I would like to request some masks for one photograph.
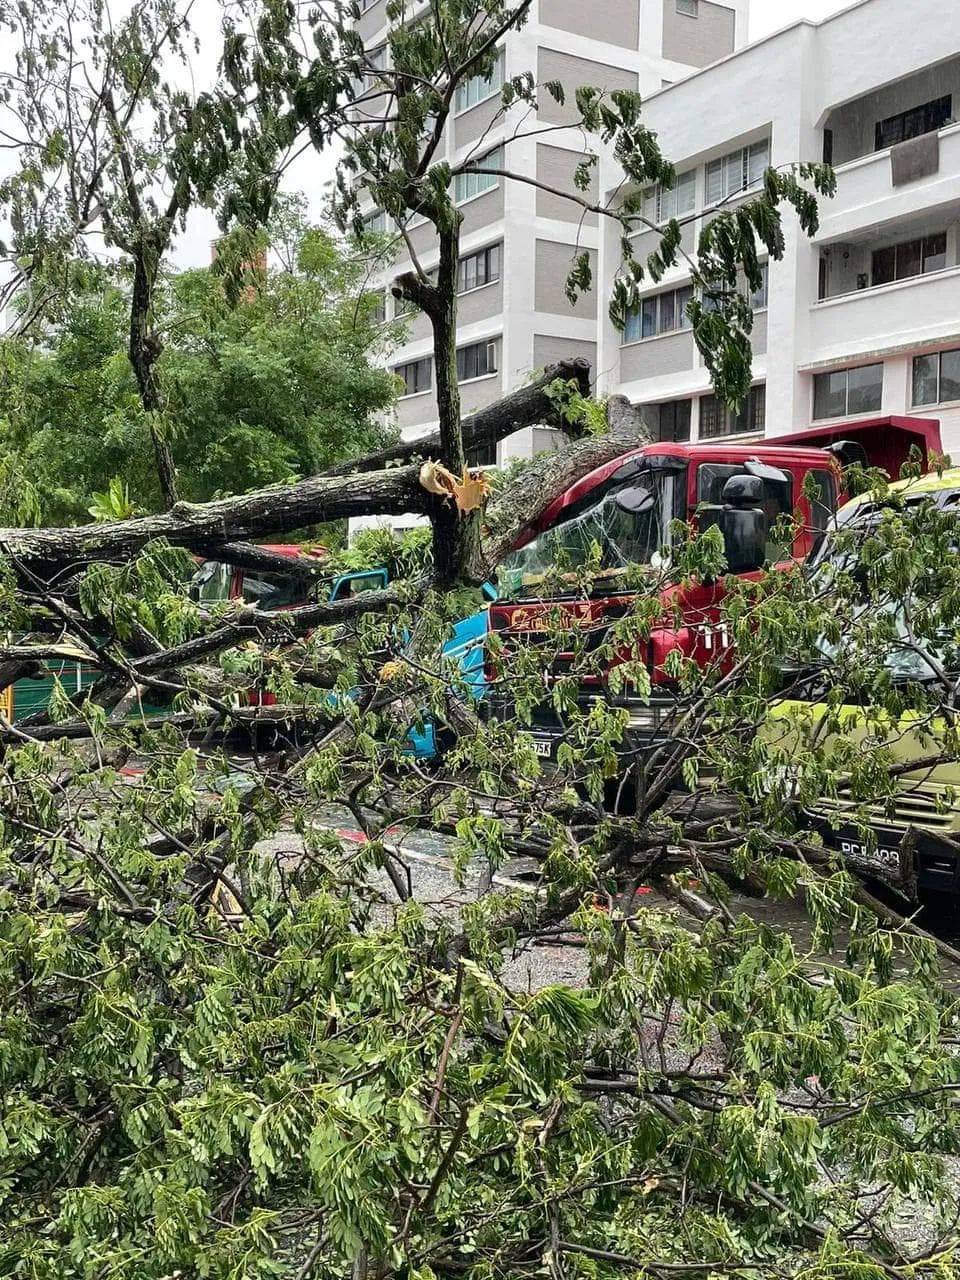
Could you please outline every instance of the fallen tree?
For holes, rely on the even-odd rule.
[[[927,736],[923,771],[957,764],[952,637],[960,582],[949,512],[888,497],[876,522],[836,543],[825,573],[772,572],[733,582],[713,622],[736,642],[704,664],[669,660],[670,705],[652,744],[641,728],[655,710],[645,655],[669,592],[725,573],[723,540],[671,529],[669,555],[636,569],[613,624],[573,638],[559,611],[528,646],[487,638],[485,713],[476,714],[476,683],[445,648],[452,622],[480,601],[471,591],[556,493],[639,438],[633,416],[591,434],[603,415],[552,376],[483,414],[474,441],[544,418],[580,436],[486,495],[481,477],[466,472],[455,370],[459,214],[438,147],[462,81],[491,71],[502,33],[525,20],[527,3],[445,3],[390,33],[387,66],[373,64],[344,6],[303,45],[289,29],[295,12],[271,6],[225,50],[227,93],[318,141],[347,126],[341,100],[363,75],[389,129],[358,130],[346,158],[401,231],[417,216],[437,228],[438,272],[412,265],[399,288],[431,317],[438,388],[438,437],[290,486],[78,530],[4,530],[0,626],[20,638],[0,653],[0,680],[74,651],[98,674],[87,690],[61,687],[36,722],[0,725],[0,1271],[43,1278],[298,1280],[740,1275],[746,1280],[946,1280],[957,1268],[956,1005],[940,968],[957,958],[914,919],[909,884],[887,876],[888,907],[825,844],[817,806],[860,820],[896,808],[905,771],[883,726]],[[272,613],[234,602],[207,608],[185,599],[174,547],[279,568],[246,544],[337,515],[421,512],[432,525],[433,563],[384,591]],[[712,221],[697,277],[697,339],[740,382],[744,311],[721,284],[755,268],[758,241],[776,257],[783,197],[810,227],[809,194],[773,172],[756,198]],[[637,191],[673,175],[640,121],[636,95],[575,94],[585,133],[612,143]],[[808,930],[757,921],[730,886],[803,905]],[[234,139],[239,162],[256,154],[261,185],[234,193],[233,212],[253,216],[269,165],[260,128]],[[526,728],[544,703],[563,724],[557,761],[541,764]],[[603,564],[587,546],[551,588],[589,595]],[[502,110],[564,91],[521,77],[506,89]],[[411,752],[410,728],[431,724],[439,749],[431,759]],[[923,775],[927,803],[950,812],[951,788]],[[669,225],[652,278],[676,255],[677,224]],[[921,657],[924,678],[894,678],[907,657]],[[637,204],[598,212],[642,226]],[[359,212],[355,190],[343,189],[342,212]]]

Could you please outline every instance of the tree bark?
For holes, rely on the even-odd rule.
[[[34,529],[0,528],[0,556],[9,556],[14,567],[47,581],[93,561],[122,562],[137,554],[150,541],[161,538],[199,554],[229,558],[229,545],[286,533],[317,523],[355,515],[416,513],[434,516],[442,508],[445,527],[461,519],[452,504],[432,498],[420,485],[417,463],[353,475],[324,474],[289,486],[266,489],[205,504],[177,503],[170,511],[154,516],[68,528]],[[538,460],[490,504],[483,518],[488,530],[482,546],[477,544],[463,572],[468,579],[482,582],[519,536],[565,488],[606,461],[646,442],[636,415],[616,418],[617,428],[604,436],[590,437]],[[233,548],[239,556],[274,570],[282,565],[271,553],[242,546]],[[498,413],[508,401],[513,406],[499,415],[500,428],[507,435],[517,421],[516,399],[509,397],[489,411]],[[528,406],[535,404],[543,389],[526,399]]]
[[[147,417],[164,507],[169,510],[178,500],[177,476],[172,453],[162,423],[162,398],[154,367],[163,350],[162,341],[150,322],[160,251],[153,243],[153,236],[141,228],[134,261],[134,276],[132,292],[128,355],[136,378],[144,411]]]
[[[459,237],[460,215],[454,211],[449,225],[438,225],[440,255],[430,315],[434,337],[435,374],[440,443],[440,460],[455,476],[461,476],[467,467],[462,432],[456,344],[457,324],[457,275],[459,260]],[[444,586],[455,582],[476,557],[480,539],[480,512],[461,512],[449,501],[436,499],[432,513],[434,574],[439,585]]]
[[[310,478],[293,485],[262,490],[201,505],[179,502],[167,513],[128,520],[57,529],[0,529],[0,556],[9,556],[13,563],[47,579],[68,568],[95,560],[124,561],[139,552],[148,542],[160,538],[199,553],[215,553],[227,543],[293,531],[315,523],[362,514],[398,514],[427,511],[429,497],[421,487],[417,465],[359,476]]]
[[[590,363],[581,359],[570,359],[547,367],[535,381],[512,392],[498,401],[477,411],[462,421],[463,447],[467,454],[473,449],[495,444],[522,428],[537,424],[559,427],[572,436],[580,436],[580,431],[559,419],[555,405],[546,392],[556,381],[575,382],[582,396],[590,395]],[[359,459],[344,461],[323,473],[330,476],[364,473],[440,455],[442,444],[439,430],[410,441],[403,441]]]

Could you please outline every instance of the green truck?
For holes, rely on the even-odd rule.
[[[891,645],[882,657],[894,689],[911,684],[929,690],[924,711],[910,710],[896,716],[855,704],[847,692],[843,706],[827,708],[825,688],[813,671],[807,698],[792,696],[776,705],[763,735],[775,764],[767,787],[795,801],[804,793],[802,760],[815,739],[828,748],[841,734],[845,748],[884,752],[886,783],[876,793],[857,796],[844,777],[834,794],[803,798],[804,818],[822,836],[825,846],[839,854],[855,869],[925,900],[960,902],[960,766],[955,725],[948,731],[940,687],[946,665],[951,679],[960,677],[953,640],[944,636],[945,652],[940,639]],[[829,538],[810,564],[811,573],[829,572],[843,559],[846,570],[858,570],[857,533],[868,534],[889,504],[867,493],[845,505],[838,516],[838,529],[851,531],[853,539]],[[906,521],[927,502],[946,514],[960,513],[960,468],[890,485],[891,494],[899,496]],[[899,604],[874,601],[865,589],[864,608],[885,610],[900,635]],[[829,736],[822,733],[826,715],[833,716]]]

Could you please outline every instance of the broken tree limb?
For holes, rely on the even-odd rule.
[[[488,577],[498,562],[511,550],[522,533],[531,526],[549,505],[571,485],[605,463],[649,442],[649,435],[638,412],[621,397],[611,397],[606,410],[611,430],[603,435],[589,437],[551,454],[544,454],[512,479],[508,487],[494,496],[486,511],[481,563],[474,575],[481,581]]]
[[[309,525],[355,515],[397,515],[409,512],[435,516],[438,499],[425,491],[420,481],[420,466],[414,463],[381,470],[342,475],[328,473],[290,485],[269,488],[204,504],[179,503],[163,514],[69,528],[35,529],[0,529],[0,556],[7,556],[22,579],[34,575],[46,581],[95,561],[124,562],[157,538],[204,555],[222,554],[224,546],[289,533]],[[638,414],[618,412],[624,406],[619,405],[614,428],[606,435],[589,437],[539,459],[526,469],[490,504],[485,521],[489,531],[473,578],[482,582],[519,536],[566,487],[602,463],[645,442]],[[484,412],[499,414],[500,430],[508,434],[517,421],[516,397],[536,395],[546,404],[544,386],[523,389]],[[239,554],[257,556],[253,548],[238,548]]]
[[[464,450],[468,455],[472,450],[496,443],[524,427],[538,425],[560,427],[575,437],[583,434],[562,419],[548,391],[557,381],[576,383],[578,390],[585,396],[590,395],[590,364],[583,359],[571,359],[549,367],[533,382],[463,419],[462,425]],[[401,442],[360,459],[343,462],[324,473],[330,476],[366,473],[400,465],[414,460],[440,456],[440,432],[432,432],[413,441]]]
[[[318,476],[288,486],[276,487],[204,504],[177,503],[167,512],[146,517],[67,528],[0,530],[0,555],[9,556],[14,568],[47,577],[66,568],[94,561],[123,562],[154,540],[163,538],[174,545],[201,552],[214,550],[228,543],[288,532],[313,524],[361,514],[396,514],[427,511],[429,498],[418,482],[419,468],[413,465],[386,471],[343,477]]]

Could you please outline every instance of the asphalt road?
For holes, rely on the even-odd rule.
[[[470,865],[461,884],[456,879],[450,842],[432,833],[416,832],[401,837],[396,852],[409,881],[412,896],[430,911],[455,919],[463,903],[475,900],[482,889],[482,867]],[[539,943],[518,953],[507,968],[507,980],[524,990],[557,983],[580,984],[587,979],[584,953],[574,940],[548,944]],[[813,929],[801,901],[762,899],[733,893],[729,905],[734,915],[742,914],[788,932],[800,952],[813,952]],[[536,865],[530,859],[507,864],[494,878],[495,887],[528,894],[537,893],[538,882]],[[320,825],[338,834],[346,849],[365,840],[348,811],[330,807],[317,816]],[[638,907],[678,911],[677,904],[644,886],[637,900]],[[283,853],[296,859],[297,837],[281,835],[263,843],[264,852]],[[397,898],[386,874],[375,873],[375,880],[388,902]],[[936,920],[937,932],[952,942],[958,928],[948,919]],[[944,978],[947,984],[960,986],[960,969],[944,963]],[[840,933],[831,960],[841,954],[846,940]]]

